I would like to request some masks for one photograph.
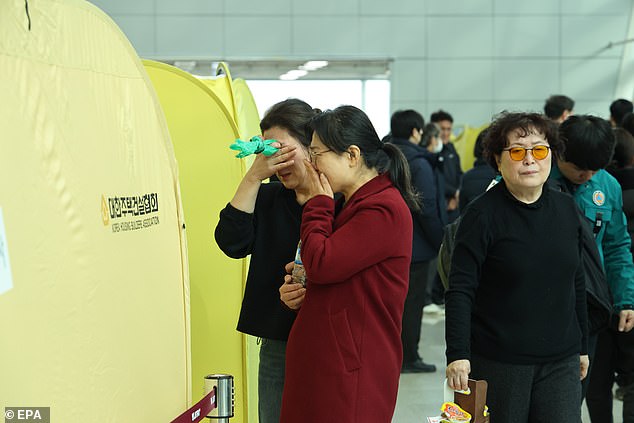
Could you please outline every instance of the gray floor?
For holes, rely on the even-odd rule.
[[[443,401],[443,385],[445,372],[444,339],[444,317],[437,314],[424,314],[420,350],[425,362],[436,364],[438,369],[436,373],[426,374],[407,374],[401,375],[396,409],[392,423],[427,423],[426,416],[437,416]],[[614,423],[622,423],[622,402],[614,400]],[[582,423],[590,423],[585,405],[582,409]]]

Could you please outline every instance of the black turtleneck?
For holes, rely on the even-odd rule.
[[[573,199],[568,195],[545,188],[538,200],[531,204],[521,203],[510,194],[504,183],[500,183],[467,206],[457,231],[446,301],[446,334],[448,363],[460,359],[470,359],[471,352],[496,361],[519,364],[533,364],[551,361],[587,351],[587,327],[585,286],[580,259],[580,222]]]

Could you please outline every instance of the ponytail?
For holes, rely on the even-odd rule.
[[[416,212],[421,210],[420,199],[419,195],[416,191],[411,182],[411,176],[408,163],[404,155],[398,147],[390,143],[384,143],[381,149],[388,157],[388,161],[384,169],[388,174],[394,186],[398,189],[406,203],[411,210]]]
[[[399,191],[409,208],[414,211],[420,211],[420,201],[411,183],[409,167],[405,157],[398,147],[390,143],[383,143],[377,134],[370,120],[362,110],[350,105],[344,105],[332,110],[328,110],[314,117],[311,122],[312,128],[326,146],[333,151],[340,153],[346,152],[350,145],[356,145],[359,149],[365,164],[368,168],[375,169],[380,173],[387,173],[393,184]]]

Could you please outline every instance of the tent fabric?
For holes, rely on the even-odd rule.
[[[243,260],[234,260],[224,256],[213,239],[213,229],[217,223],[220,212],[231,198],[244,174],[243,161],[235,158],[235,151],[229,149],[229,145],[239,136],[238,129],[228,108],[209,86],[188,73],[166,64],[145,60],[144,64],[159,97],[167,122],[179,166],[183,208],[187,225],[187,239],[191,288],[192,354],[193,395],[200,398],[203,394],[201,380],[208,373],[228,373],[235,377],[235,422],[253,421],[249,412],[250,396],[257,390],[249,389],[250,376],[258,374],[254,366],[249,367],[246,360],[245,336],[235,330],[242,299],[244,275]]]
[[[0,1],[0,119],[3,135],[0,139],[0,200],[14,286],[0,295],[0,375],[0,406],[50,406],[54,421],[74,422],[98,419],[106,421],[169,421],[187,408],[191,401],[189,329],[189,295],[185,241],[176,166],[167,127],[149,79],[129,42],[110,18],[88,2],[76,0],[41,0],[29,2],[30,30],[23,0]]]

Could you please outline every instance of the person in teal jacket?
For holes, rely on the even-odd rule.
[[[571,194],[592,228],[613,298],[614,310],[616,314],[613,326],[606,331],[629,332],[634,325],[634,266],[630,249],[631,242],[623,209],[622,192],[618,181],[604,169],[610,162],[615,147],[615,139],[609,122],[598,117],[586,115],[576,115],[570,117],[560,125],[560,135],[566,146],[565,151],[551,171],[550,179],[563,190]],[[596,337],[589,339],[590,367],[589,387],[586,400],[592,421],[611,422],[612,396],[611,389],[606,392],[598,392],[593,386],[605,386],[604,380],[613,379],[614,372],[609,365],[610,358],[602,354],[602,332]],[[596,351],[593,355],[592,341],[595,341]],[[630,364],[634,371],[634,363]]]

